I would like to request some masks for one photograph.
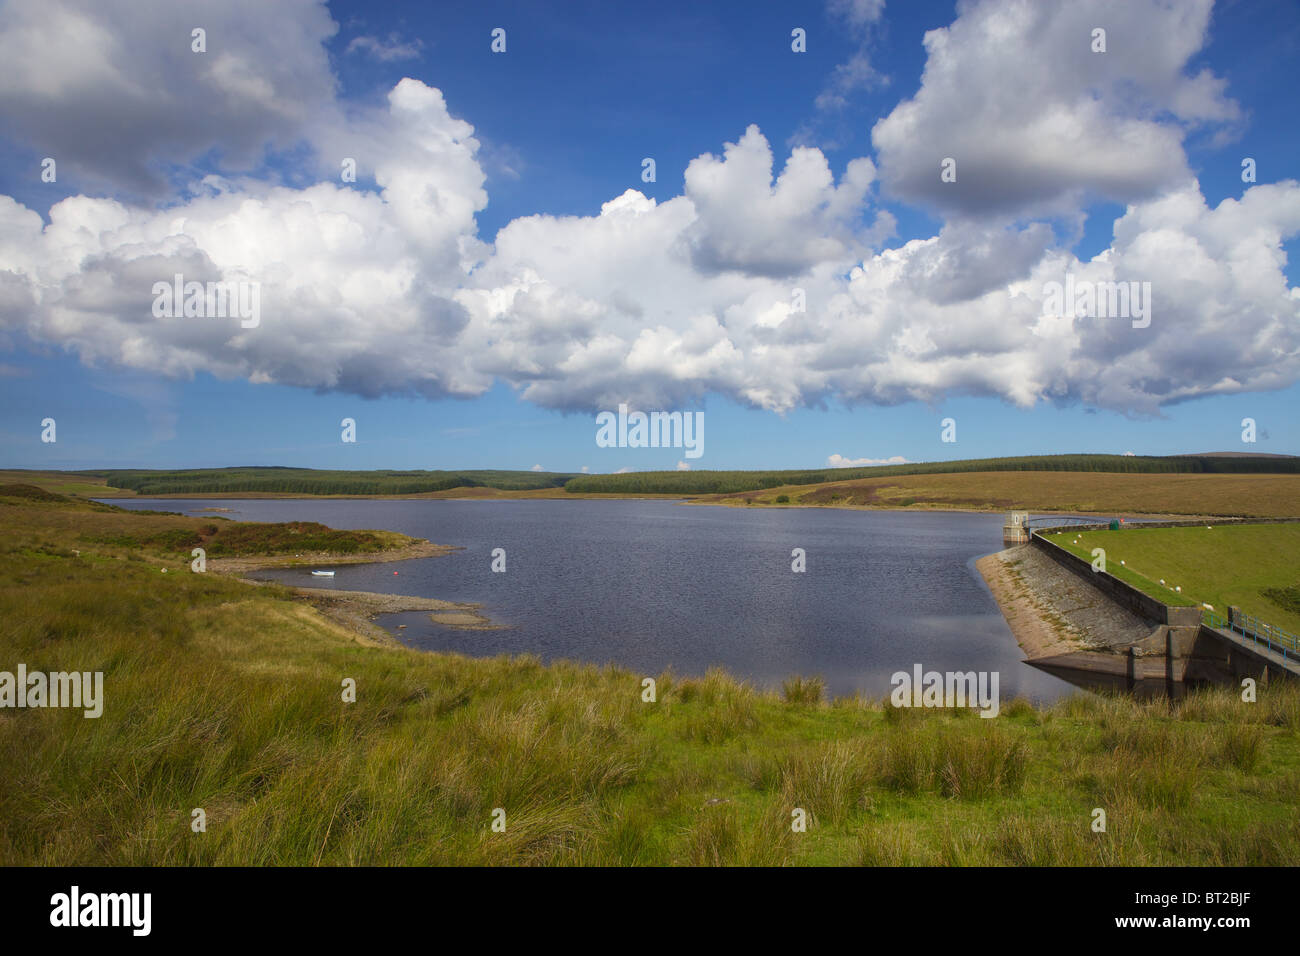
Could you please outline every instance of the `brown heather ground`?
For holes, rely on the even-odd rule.
[[[775,505],[779,496],[787,496],[789,506],[817,506],[872,508],[950,509],[988,511],[1022,510],[1130,515],[1201,515],[1259,517],[1300,517],[1300,475],[1240,474],[1122,474],[1091,472],[1001,471],[884,477],[800,486],[785,486],[755,492],[693,498],[696,504]]]

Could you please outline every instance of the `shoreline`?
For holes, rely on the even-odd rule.
[[[559,489],[545,489],[514,492],[503,492],[489,488],[490,494],[480,493],[451,494],[446,491],[396,495],[306,494],[274,492],[232,492],[205,494],[185,493],[80,496],[91,500],[107,502],[145,500],[364,500],[481,501],[544,500],[684,500],[692,496],[679,493],[648,493],[635,495],[618,493],[569,493]]]
[[[215,573],[238,575],[254,570],[318,566],[323,565],[351,565],[377,563],[441,556],[463,548],[459,546],[435,544],[427,540],[420,540],[404,546],[375,552],[340,554],[325,552],[308,552],[298,555],[258,555],[231,557],[213,557],[207,559],[208,566]]]
[[[482,604],[453,602],[434,598],[337,589],[327,589],[287,585],[296,597],[303,599],[325,616],[342,625],[387,646],[411,647],[374,622],[382,614],[428,611],[433,623],[459,630],[501,630],[505,626],[496,624],[480,611]]]
[[[355,500],[378,501],[419,500],[493,502],[504,501],[624,500],[630,501],[665,500],[687,505],[726,507],[753,510],[801,509],[990,515],[1001,514],[1014,510],[1030,511],[1036,514],[1104,518],[1120,517],[1136,520],[1200,520],[1232,518],[1244,520],[1267,517],[1258,515],[1219,515],[1132,511],[1128,510],[1096,512],[1025,507],[991,506],[987,508],[951,507],[930,504],[905,506],[834,504],[815,505],[788,503],[747,506],[735,500],[708,500],[702,496],[675,494],[628,495],[613,493],[590,493],[558,495],[448,495],[440,492],[412,495],[308,495],[285,493],[235,492],[209,495],[174,494],[120,497],[96,496],[92,500],[106,502],[145,500]],[[334,563],[366,563],[339,559]],[[435,546],[455,550],[457,546]],[[202,509],[208,514],[214,509]]]
[[[374,622],[378,615],[428,610],[432,623],[459,630],[497,630],[507,626],[495,623],[481,611],[482,604],[453,602],[441,599],[334,588],[321,588],[248,578],[246,572],[267,569],[305,568],[310,566],[375,564],[429,557],[439,557],[464,548],[421,540],[402,547],[363,554],[337,554],[310,552],[303,555],[252,556],[208,559],[211,570],[253,586],[281,585],[321,613],[326,618],[352,632],[364,643],[374,643],[390,647],[410,647]]]
[[[1059,625],[1052,621],[1028,587],[1002,557],[1006,549],[977,558],[975,567],[985,582],[1027,661],[1031,661],[1077,651],[1082,649],[1073,637]]]

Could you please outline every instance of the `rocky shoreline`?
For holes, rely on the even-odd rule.
[[[480,604],[460,603],[431,598],[370,592],[304,587],[291,587],[294,594],[303,598],[328,617],[381,643],[400,644],[392,634],[374,623],[374,619],[381,614],[421,611],[429,611],[430,620],[438,624],[460,630],[493,630],[502,628],[482,613]]]
[[[453,602],[433,598],[340,589],[285,585],[300,598],[331,620],[356,633],[361,640],[388,646],[405,646],[388,631],[373,622],[381,614],[428,611],[432,623],[461,630],[493,630],[503,628],[481,612],[482,604]],[[254,570],[381,563],[444,555],[460,549],[456,546],[442,545],[423,540],[397,548],[362,554],[333,554],[321,552],[309,552],[293,555],[251,556],[209,559],[208,566],[214,572],[229,575],[254,586],[264,586],[270,583],[245,577],[246,573]]]

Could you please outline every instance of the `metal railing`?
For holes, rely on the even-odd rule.
[[[1077,516],[1052,515],[1027,518],[1024,522],[1024,526],[1028,528],[1033,527],[1037,530],[1050,527],[1070,527],[1082,525],[1095,525],[1104,526],[1108,524],[1109,519],[1092,516],[1087,517]]]
[[[1300,660],[1300,637],[1290,632],[1261,620],[1257,616],[1246,614],[1235,614],[1231,622],[1216,613],[1203,610],[1203,620],[1208,626],[1232,631],[1247,637],[1289,660]]]

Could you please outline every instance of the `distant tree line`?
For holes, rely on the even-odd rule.
[[[344,471],[263,467],[181,470],[113,470],[83,473],[104,477],[111,488],[130,490],[142,496],[170,494],[213,494],[248,492],[330,495],[397,495],[427,493],[459,487],[486,487],[504,490],[526,490],[561,486],[574,475],[516,471]]]
[[[1141,473],[1300,473],[1300,457],[1133,456],[1081,454],[994,458],[839,469],[833,468],[774,471],[673,471],[591,475],[499,470],[455,471],[355,471],[262,467],[179,470],[124,470],[86,471],[78,473],[105,478],[109,487],[133,491],[142,496],[170,494],[216,495],[243,492],[331,495],[401,495],[434,492],[460,487],[483,487],[504,490],[526,490],[561,487],[572,493],[675,494],[690,495],[755,491],[786,485],[804,485],[873,477],[991,471],[1045,471]]]

